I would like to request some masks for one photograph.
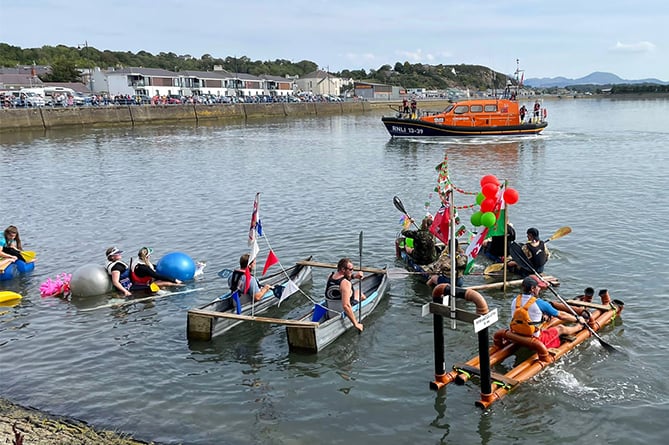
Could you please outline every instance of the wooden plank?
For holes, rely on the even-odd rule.
[[[431,302],[429,305],[430,313],[440,315],[450,319],[451,311],[450,306],[445,305],[437,303]],[[480,315],[457,308],[455,309],[456,315],[456,319],[464,322],[473,323],[473,321],[479,317]]]
[[[193,309],[188,311],[189,314],[201,315],[216,318],[227,318],[247,321],[251,321],[275,324],[308,328],[318,327],[319,323],[315,322],[296,320],[265,317],[245,315],[238,314],[204,310],[202,309]]]
[[[302,265],[307,266],[328,268],[337,269],[337,264],[302,260],[297,262],[298,265]],[[362,269],[354,264],[354,270],[359,271],[357,270],[361,270],[364,272],[384,274],[386,273],[386,269],[371,268],[367,267],[363,267]]]
[[[9,259],[7,259],[0,261],[0,273],[3,273],[8,266],[13,263],[14,260],[7,258]]]
[[[493,289],[502,288],[505,282],[501,281],[497,282],[479,285],[469,286],[467,287],[468,289],[477,290]],[[558,286],[560,281],[556,278],[551,276],[545,276],[541,278],[543,278],[554,286]],[[507,281],[506,284],[508,286],[518,286],[522,284],[523,279],[518,279],[516,280]]]
[[[579,300],[566,300],[569,305],[577,306],[586,307],[603,310],[605,311],[610,310],[613,308],[609,305],[605,305],[591,302],[587,302]]]

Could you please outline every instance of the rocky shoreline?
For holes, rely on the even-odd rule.
[[[127,435],[111,431],[97,430],[78,420],[47,414],[32,408],[22,407],[4,399],[0,399],[0,443],[15,445],[148,445],[158,445],[158,443],[138,441],[133,439]]]

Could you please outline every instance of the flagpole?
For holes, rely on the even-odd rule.
[[[448,197],[450,210],[449,233],[450,255],[451,268],[450,289],[451,329],[456,330],[456,309],[455,294],[457,278],[456,261],[456,257],[457,253],[455,249],[455,243],[456,241],[455,236],[456,232],[455,227],[455,208],[453,186],[449,184]]]
[[[507,283],[507,263],[506,259],[508,254],[508,233],[507,229],[508,223],[508,211],[505,201],[503,205],[504,207],[504,246],[503,253],[504,251],[503,264],[503,292],[506,293]],[[504,183],[504,190],[506,190],[509,181],[505,180]]]
[[[359,280],[359,292],[358,303],[359,309],[358,322],[361,323],[362,311],[362,277]],[[361,231],[359,235],[359,250],[360,270],[362,275],[362,262],[363,240],[363,231]]]

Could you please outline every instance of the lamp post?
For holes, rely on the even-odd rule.
[[[93,73],[93,69],[89,67],[88,70],[89,88],[92,94],[94,87]],[[90,56],[88,49],[88,45],[87,40],[82,44],[78,44],[76,49],[81,50],[82,46],[86,51],[85,50],[85,55]]]

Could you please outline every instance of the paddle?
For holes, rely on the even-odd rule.
[[[564,226],[555,231],[553,235],[544,242],[547,242],[561,238],[571,233],[572,229],[568,226]],[[485,275],[490,274],[501,271],[504,267],[504,263],[494,263],[485,268],[484,273]]]
[[[561,238],[571,233],[573,231],[572,230],[569,226],[565,226],[558,229],[551,237],[544,241],[547,242]]]
[[[21,295],[15,292],[11,291],[0,291],[0,303],[4,305],[6,304],[3,303],[7,303],[6,305],[12,305],[12,306],[16,304],[22,299]]]
[[[514,241],[510,246],[511,249],[517,249],[519,259],[524,263],[523,267],[533,273],[540,280],[547,284],[548,288],[569,310],[576,319],[578,319],[578,314],[573,309],[559,294],[553,287],[553,285],[539,274],[536,271],[529,262],[525,256],[520,245]],[[609,352],[621,352],[603,340],[595,330],[590,327],[588,323],[580,323],[589,330],[592,335],[597,338],[602,346]]]
[[[403,213],[406,217],[410,219],[411,223],[417,228],[415,229],[419,229],[419,228],[414,221],[406,211],[404,206],[402,202],[398,196],[394,196],[393,199],[393,203],[396,209]]]
[[[32,251],[21,251],[21,256],[23,257],[24,261],[28,263],[29,262],[34,261],[36,257],[36,252]]]
[[[359,310],[358,321],[360,322],[361,321],[362,309],[362,277],[359,281],[359,293],[358,302]],[[361,231],[359,235],[359,250],[360,268],[362,271],[362,262],[363,240],[363,231]]]

